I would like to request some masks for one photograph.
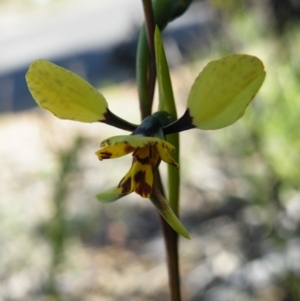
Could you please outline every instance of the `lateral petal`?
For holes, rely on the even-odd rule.
[[[179,168],[179,164],[174,160],[173,159],[168,153],[161,145],[157,145],[157,149],[160,157],[163,161],[176,167],[177,168]]]
[[[45,60],[37,60],[31,64],[27,73],[26,74],[26,81],[31,94],[39,106],[50,111],[59,118],[79,121],[84,122],[96,122],[105,120],[105,114],[107,111],[108,105],[103,95],[86,81],[76,74],[66,69]]]
[[[200,129],[207,130],[219,129],[230,125],[243,116],[247,107],[254,97],[260,88],[265,78],[266,74],[262,62],[257,58],[253,56],[241,54],[234,54],[215,61],[209,62],[196,79],[189,94],[187,104],[188,114],[192,120],[192,124]]]

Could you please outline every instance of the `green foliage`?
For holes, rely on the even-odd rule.
[[[85,142],[85,139],[81,137],[77,137],[69,149],[58,152],[57,156],[59,168],[56,181],[53,186],[53,216],[48,224],[44,225],[45,237],[48,240],[51,247],[51,264],[49,268],[47,281],[45,284],[45,288],[48,294],[52,295],[57,300],[61,300],[60,295],[57,289],[56,281],[57,271],[60,265],[65,261],[66,251],[66,244],[69,234],[70,236],[69,228],[67,208],[68,199],[73,189],[71,188],[72,180],[79,176],[78,169],[78,155],[82,148]]]

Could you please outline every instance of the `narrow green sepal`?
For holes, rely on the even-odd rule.
[[[153,186],[152,194],[150,198],[151,201],[157,210],[161,215],[175,231],[184,237],[188,239],[190,239],[189,233],[188,232],[181,222],[176,216],[170,206],[166,199],[163,196],[157,188],[156,186]]]
[[[113,202],[123,197],[128,194],[120,194],[117,189],[117,186],[115,186],[103,192],[97,194],[96,197],[101,203],[108,203]]]

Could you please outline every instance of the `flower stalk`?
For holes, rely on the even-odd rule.
[[[143,4],[145,17],[145,24],[146,28],[149,52],[151,53],[149,67],[149,79],[156,79],[156,68],[160,71],[167,70],[164,75],[161,71],[158,77],[159,87],[160,110],[167,110],[175,121],[177,117],[172,88],[169,74],[164,53],[161,47],[154,47],[159,44],[154,42],[155,36],[155,24],[152,22],[153,18],[152,0],[143,0]],[[178,236],[177,232],[173,230],[163,217],[159,214],[166,250],[166,257],[168,273],[170,296],[170,301],[181,301],[179,264],[178,247]],[[179,171],[168,167],[169,181],[169,200],[173,199],[170,205],[175,215],[178,217],[179,187]],[[160,198],[164,198],[164,191],[159,171],[158,169],[154,175],[154,190],[150,198],[157,208]],[[176,162],[179,162],[179,139],[178,134],[174,134],[167,139],[177,148],[176,156],[172,156]],[[155,85],[149,80],[147,85],[148,95],[152,95],[148,100],[152,107],[152,104]],[[143,101],[140,99],[141,116],[144,117],[149,113],[143,110],[144,106],[142,105]],[[158,63],[157,55],[164,55],[163,65]],[[169,100],[165,102],[161,101],[163,98]],[[146,73],[148,69],[141,69]],[[138,64],[136,68],[140,68]],[[148,75],[145,73],[144,77]]]

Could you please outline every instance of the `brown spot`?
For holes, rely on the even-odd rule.
[[[143,158],[141,158],[138,156],[133,157],[136,158],[134,159],[143,165],[148,164],[149,164],[149,157]]]
[[[136,148],[129,145],[126,145],[124,149],[125,152],[128,153],[133,152],[135,149]],[[124,141],[125,145],[127,142]]]
[[[142,196],[143,197],[148,198],[151,194],[152,190],[152,186],[145,182],[145,171],[138,171],[134,176],[134,180],[138,185],[135,186],[135,192]]]
[[[121,188],[122,189],[122,193],[127,193],[131,191],[131,177],[129,177],[126,181],[122,183],[122,181],[123,181],[125,177],[123,177],[118,186],[118,188]]]
[[[100,153],[101,159],[110,159],[112,155],[112,153],[108,152],[102,152]]]
[[[145,182],[145,173],[146,175],[145,171],[140,170],[140,171],[137,172],[134,176],[134,180],[136,183]]]

